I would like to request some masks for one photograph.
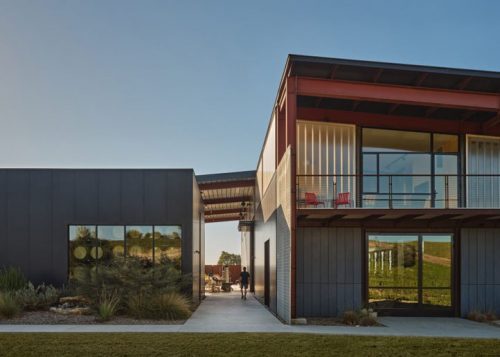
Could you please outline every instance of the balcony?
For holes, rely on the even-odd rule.
[[[368,175],[297,175],[297,209],[352,209],[356,208],[371,209],[452,209],[462,208],[483,209],[500,209],[500,174],[469,175],[409,175],[405,174],[377,175],[366,174]]]

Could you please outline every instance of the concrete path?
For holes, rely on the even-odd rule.
[[[289,326],[283,324],[249,293],[246,300],[242,300],[240,292],[233,292],[231,293],[221,293],[209,295],[198,308],[187,322],[181,327],[181,331],[186,332],[261,332],[265,331],[274,332],[281,332]]]
[[[491,338],[500,339],[500,327],[479,323],[457,318],[438,318],[382,317],[379,321],[387,327],[358,327],[336,326],[293,326],[283,324],[252,296],[248,295],[248,300],[241,300],[239,293],[235,292],[228,294],[224,293],[209,295],[184,325],[112,325],[108,324],[94,325],[0,325],[0,332],[161,332],[242,332],[301,333],[343,335],[390,336],[447,337],[482,338]]]

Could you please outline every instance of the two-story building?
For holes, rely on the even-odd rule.
[[[257,168],[254,208],[242,223],[242,262],[251,268],[256,296],[286,322],[297,317],[336,316],[347,310],[369,306],[384,314],[438,316],[460,316],[472,310],[500,312],[500,153],[500,73],[480,71],[290,55],[284,70]]]
[[[176,262],[183,272],[193,277],[192,295],[197,302],[203,295],[204,247],[204,225],[211,222],[240,221],[242,260],[252,274],[251,288],[257,297],[286,323],[297,317],[336,316],[347,310],[370,306],[382,314],[462,316],[473,310],[500,312],[500,133],[500,73],[290,55],[285,66],[256,171],[195,176],[193,170],[163,170],[0,169],[0,266],[18,266],[30,280],[60,285],[83,268],[96,269],[118,257],[137,256],[155,265],[165,257]]]

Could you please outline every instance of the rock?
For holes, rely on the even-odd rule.
[[[65,304],[82,305],[88,305],[89,303],[88,299],[83,296],[69,296],[67,297],[62,297],[59,299],[59,303],[61,304]]]
[[[92,312],[90,308],[88,307],[79,307],[71,308],[55,307],[51,307],[50,310],[52,312],[65,315],[88,315]]]

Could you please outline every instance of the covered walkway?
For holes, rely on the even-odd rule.
[[[248,292],[247,300],[241,300],[241,295],[239,291],[234,291],[230,293],[220,293],[208,295],[189,320],[182,326],[181,331],[192,332],[277,332],[287,331],[288,326],[284,325]]]

